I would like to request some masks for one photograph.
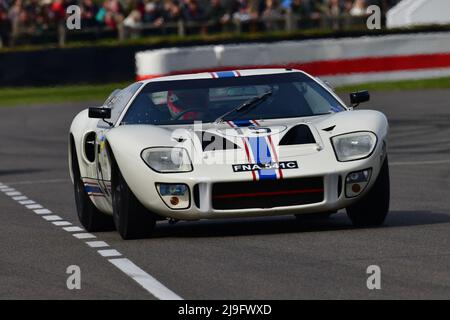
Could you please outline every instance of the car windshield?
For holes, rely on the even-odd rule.
[[[346,110],[342,104],[318,83],[303,73],[297,72],[291,73],[235,77],[151,82],[146,85],[135,98],[122,120],[121,124],[150,124],[155,125],[190,124],[196,121],[213,122],[219,117],[249,101],[270,91],[270,96],[258,103],[238,111],[234,111],[226,115],[222,120],[267,119],[302,117],[338,112]]]

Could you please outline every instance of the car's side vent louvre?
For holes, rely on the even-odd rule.
[[[334,125],[326,128],[321,129],[324,131],[329,132],[333,130],[335,130],[333,129],[337,126]]]
[[[279,144],[280,145],[292,145],[305,144],[316,143],[316,142],[312,133],[309,127],[306,125],[301,124],[296,126],[292,128],[284,135]]]
[[[85,155],[88,161],[93,162],[95,161],[95,146],[96,134],[95,132],[91,132],[86,135],[86,136],[84,144],[84,149]]]
[[[240,147],[231,141],[221,136],[208,132],[201,131],[197,131],[196,134],[200,140],[202,144],[202,150],[205,151],[224,150],[235,149],[239,149]]]

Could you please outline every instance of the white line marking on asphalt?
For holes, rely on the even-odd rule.
[[[450,164],[450,159],[448,160],[438,160],[420,161],[406,161],[390,162],[389,165],[392,166],[414,165],[431,165],[446,164]]]
[[[87,244],[91,247],[94,248],[109,247],[109,246],[106,242],[102,241],[87,241],[86,244]]]
[[[38,184],[57,183],[63,183],[70,182],[70,179],[52,179],[48,180],[30,180],[20,181],[16,181],[6,182],[10,185],[19,185]]]
[[[182,298],[173,292],[149,274],[140,268],[127,258],[113,258],[108,260],[120,270],[130,277],[148,292],[158,299],[165,300],[182,300]],[[21,204],[32,210],[38,214],[42,214],[42,218],[50,222],[56,226],[66,226],[62,229],[68,232],[78,232],[85,230],[77,226],[72,226],[72,223],[65,221],[58,215],[50,215],[52,212],[41,205],[29,199],[14,189],[0,183],[0,190],[10,196]],[[102,249],[96,251],[103,257],[114,257],[123,255],[120,252],[114,249]],[[107,243],[103,241],[86,241],[85,243],[92,248],[110,247]],[[72,233],[73,236],[78,239],[92,239],[97,237],[90,233],[82,232],[80,233]]]
[[[25,200],[29,199],[27,197],[22,195],[23,196],[18,196],[12,197],[13,200],[18,201]]]
[[[116,258],[107,260],[114,265],[120,270],[130,277],[139,284],[146,290],[154,296],[159,299],[164,300],[182,300],[182,298],[173,292],[149,274],[140,268],[127,258]]]
[[[75,233],[77,234],[73,234],[73,236],[79,239],[85,239],[96,238],[96,236],[92,234],[88,233]]]
[[[101,256],[106,257],[110,257],[119,256],[123,255],[121,253],[114,249],[106,249],[102,250],[98,250],[98,252]]]
[[[60,216],[56,215],[45,215],[41,217],[48,221],[53,221],[62,220],[62,218]]]
[[[77,226],[71,226],[69,227],[65,227],[62,229],[68,232],[78,232],[83,231],[85,230]]]
[[[29,204],[31,205],[26,205],[26,208],[34,210],[32,209],[39,209],[43,208],[43,206],[38,204]]]
[[[19,204],[26,205],[33,204],[37,203],[35,201],[31,200],[22,200],[24,201],[19,201]]]
[[[72,225],[72,223],[65,221],[54,221],[56,222],[51,222],[56,226],[67,226]]]
[[[18,196],[22,195],[21,193],[17,191],[12,191],[14,192],[6,192],[6,195],[13,197],[14,196]]]
[[[37,214],[50,214],[53,212],[47,209],[37,209],[33,211]]]

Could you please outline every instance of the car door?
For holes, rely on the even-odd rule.
[[[115,91],[105,102],[105,106],[111,108],[111,119],[99,120],[96,130],[96,170],[99,186],[103,193],[107,198],[111,198],[111,168],[109,156],[106,149],[106,133],[110,130],[114,130],[114,126],[115,126],[122,113],[131,100],[142,85],[142,83],[137,82],[119,91]]]

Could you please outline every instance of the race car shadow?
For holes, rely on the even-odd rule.
[[[30,168],[31,169],[14,169],[4,170],[0,170],[0,176],[17,175],[29,174],[33,173],[37,173],[42,172],[47,170],[41,169],[37,169],[39,168],[34,169]]]
[[[181,222],[174,225],[169,225],[165,223],[159,223],[155,230],[152,238],[173,237],[217,237],[240,236],[295,233],[308,232],[314,232],[335,231],[357,229],[372,229],[406,227],[445,223],[450,223],[450,213],[444,213],[428,211],[391,211],[383,225],[375,228],[355,228],[344,212],[340,212],[327,219],[304,219],[298,220],[294,217],[288,216],[256,218],[227,219],[211,221]]]

